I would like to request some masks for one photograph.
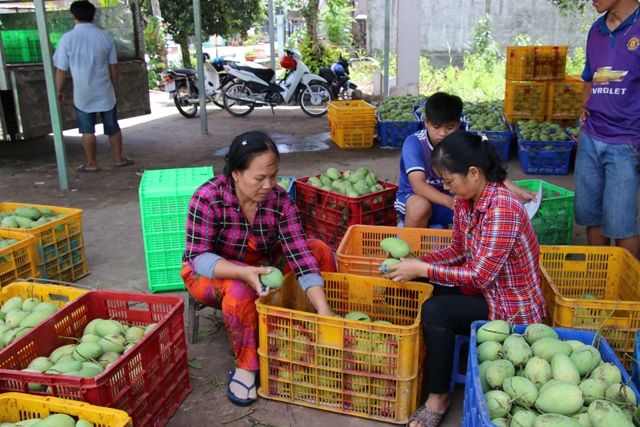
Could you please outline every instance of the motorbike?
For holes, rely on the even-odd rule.
[[[346,100],[352,99],[353,92],[357,89],[357,85],[349,80],[349,63],[345,58],[341,57],[329,67],[321,68],[319,74],[330,83],[330,88],[333,99]]]
[[[275,71],[269,68],[260,69],[235,65],[224,65],[228,75],[232,76],[238,81],[225,88],[223,101],[226,110],[232,115],[238,117],[246,116],[252,112],[255,107],[270,106],[273,113],[273,107],[279,105],[299,105],[305,114],[314,117],[324,116],[328,110],[328,102],[332,100],[331,92],[326,80],[318,75],[311,74],[308,68],[302,61],[302,54],[296,49],[286,49],[280,64],[286,71],[284,77],[276,84]]]
[[[176,69],[167,69],[163,73],[164,88],[165,92],[169,92],[174,101],[174,103],[180,114],[187,118],[193,118],[197,113],[199,102],[199,94],[197,73],[195,69],[187,68],[178,68]],[[207,54],[205,54],[203,63],[204,71],[204,78],[206,98],[207,103],[213,103],[221,108],[225,108],[223,102],[223,88],[234,80],[233,76],[229,76],[224,69],[229,62],[221,58],[216,58],[210,62]]]

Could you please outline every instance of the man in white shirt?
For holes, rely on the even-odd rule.
[[[94,25],[95,6],[86,0],[82,0],[71,3],[70,11],[74,18],[75,26],[73,30],[63,35],[56,49],[53,59],[56,70],[56,83],[58,91],[58,97],[61,102],[65,101],[62,90],[67,74],[67,70],[71,72],[73,84],[73,99],[79,130],[82,135],[82,141],[87,157],[87,162],[77,168],[75,172],[99,172],[96,155],[97,142],[95,132],[96,114],[101,113],[105,133],[108,137],[114,153],[116,168],[132,165],[134,161],[122,155],[122,135],[117,119],[117,82],[118,74],[116,49],[112,37]]]

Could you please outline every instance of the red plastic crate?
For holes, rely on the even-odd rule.
[[[28,383],[43,384],[50,387],[54,396],[72,400],[84,401],[93,405],[123,410],[131,416],[135,427],[163,427],[192,389],[188,373],[187,349],[183,319],[184,309],[183,298],[176,296],[161,296],[126,292],[104,291],[91,291],[72,301],[0,354],[0,392],[18,392],[46,396],[52,393],[29,391]],[[89,379],[77,377],[21,372],[34,358],[48,355],[57,347],[76,342],[71,337],[80,338],[87,323],[96,318],[112,319],[132,325],[144,326],[157,322],[155,328],[100,375]]]
[[[296,204],[300,212],[301,219],[308,238],[317,238],[323,241],[333,250],[337,249],[349,226],[354,225],[381,225],[396,226],[397,214],[394,207],[395,197],[398,189],[397,185],[381,181],[377,182],[386,188],[382,191],[358,197],[350,197],[337,193],[316,188],[306,182],[310,177],[296,178]]]

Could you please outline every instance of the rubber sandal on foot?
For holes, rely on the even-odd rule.
[[[241,399],[236,396],[231,390],[230,386],[232,382],[239,384],[246,389],[248,393],[255,388],[255,383],[250,387],[243,383],[233,378],[235,373],[235,369],[230,371],[228,376],[229,384],[227,394],[230,401],[234,404],[240,406],[248,406],[254,403],[257,399]]]

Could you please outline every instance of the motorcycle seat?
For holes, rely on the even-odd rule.
[[[266,82],[271,82],[275,74],[275,71],[269,68],[257,68],[246,66],[234,65],[233,68],[255,74],[257,77]]]
[[[178,69],[173,69],[174,72],[179,74],[183,74],[187,76],[191,76],[196,74],[196,70],[192,69],[184,68],[176,68]]]

